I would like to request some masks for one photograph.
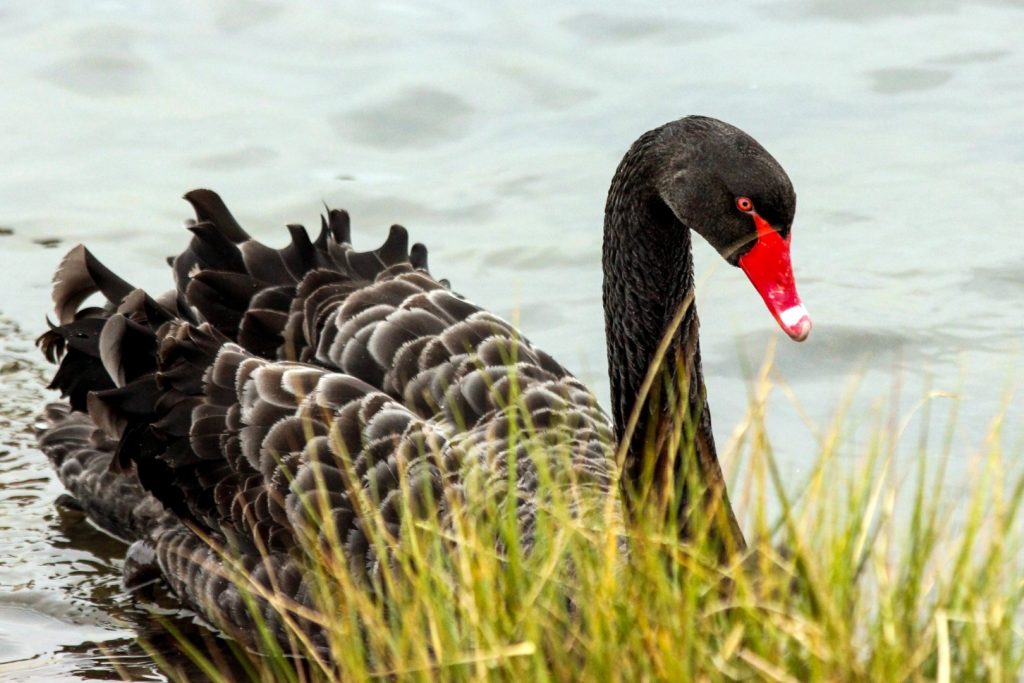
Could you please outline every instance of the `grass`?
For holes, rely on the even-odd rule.
[[[485,495],[474,504],[455,503],[447,524],[405,509],[399,549],[372,594],[350,570],[340,548],[305,543],[310,571],[318,587],[315,612],[309,613],[234,573],[232,580],[250,590],[254,606],[269,599],[293,629],[290,646],[307,657],[289,658],[266,628],[257,627],[258,655],[235,646],[230,664],[202,643],[180,643],[210,680],[307,681],[340,680],[462,681],[915,680],[1016,680],[1024,669],[1021,608],[1023,592],[1021,513],[1024,478],[1006,475],[1022,452],[1005,453],[1002,421],[997,415],[973,459],[975,471],[965,500],[941,495],[953,435],[936,445],[929,441],[930,413],[939,404],[927,398],[915,409],[923,425],[910,466],[896,457],[897,446],[908,439],[909,418],[881,408],[856,458],[849,455],[853,427],[844,409],[821,437],[819,451],[802,486],[785,485],[765,429],[765,412],[775,388],[768,360],[753,383],[749,408],[725,454],[726,462],[743,463],[744,476],[729,487],[750,543],[748,553],[723,563],[703,532],[709,527],[699,507],[689,512],[690,541],[684,542],[655,515],[625,523],[606,497],[581,495],[571,485],[540,477],[540,508],[530,549],[525,548],[507,499]],[[297,625],[304,617],[328,626],[326,647],[315,649]],[[369,525],[381,547],[395,542],[379,518]],[[188,677],[154,651],[172,680]],[[549,446],[538,458],[559,457]]]

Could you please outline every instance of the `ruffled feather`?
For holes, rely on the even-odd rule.
[[[388,564],[390,552],[368,538],[365,504],[375,507],[398,545],[403,508],[444,521],[453,495],[471,505],[508,491],[510,470],[515,467],[516,510],[528,546],[536,503],[531,497],[540,476],[529,449],[548,443],[566,444],[563,455],[549,459],[547,478],[610,492],[612,428],[591,394],[563,368],[504,321],[461,298],[427,271],[427,250],[421,243],[410,247],[406,229],[393,225],[381,247],[360,253],[352,247],[349,214],[329,209],[315,240],[300,226],[289,226],[290,244],[278,250],[254,241],[215,193],[198,189],[185,195],[196,211],[189,247],[171,261],[177,291],[156,299],[122,281],[80,245],[67,254],[55,277],[54,300],[60,322],[38,340],[45,356],[62,362],[51,386],[67,396],[75,413],[61,407],[39,440],[58,469],[67,468],[69,453],[86,453],[86,435],[103,443],[87,471],[61,477],[96,519],[127,519],[104,527],[134,540],[132,569],[145,576],[151,561],[186,605],[230,633],[244,635],[253,618],[237,590],[211,569],[215,556],[207,540],[236,549],[259,581],[268,581],[301,605],[308,601],[308,587],[293,557],[308,543],[341,545],[353,570],[371,585]],[[134,498],[161,512],[150,516],[127,512],[101,488],[129,482]],[[103,307],[78,309],[96,291],[108,299]],[[281,625],[265,604],[267,623]]]

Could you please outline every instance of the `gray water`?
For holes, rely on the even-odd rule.
[[[322,201],[351,210],[358,247],[374,247],[396,221],[430,247],[432,270],[470,298],[508,318],[606,397],[599,258],[604,194],[617,161],[639,133],[687,113],[704,113],[732,122],[758,138],[786,167],[800,196],[793,247],[797,279],[816,326],[806,344],[778,340],[778,371],[799,403],[777,394],[768,415],[769,431],[786,476],[799,482],[814,454],[817,435],[846,396],[851,372],[862,377],[855,410],[863,413],[898,387],[905,408],[933,389],[957,394],[960,406],[946,496],[963,494],[988,424],[1010,394],[1007,443],[1019,445],[1024,415],[1020,393],[1024,294],[1024,4],[1018,1],[898,0],[650,3],[548,2],[489,3],[427,2],[354,3],[199,0],[188,3],[54,0],[0,5],[0,382],[0,676],[17,681],[116,678],[119,666],[132,678],[158,677],[132,638],[152,627],[146,607],[121,594],[118,583],[121,546],[51,507],[59,489],[31,444],[32,412],[48,397],[40,386],[45,370],[31,345],[49,308],[49,278],[63,252],[81,240],[128,281],[161,292],[171,280],[162,260],[185,245],[183,192],[199,185],[217,189],[249,230],[274,245],[285,243],[285,222],[315,223]],[[748,404],[743,364],[757,363],[778,330],[744,277],[701,243],[696,249],[705,369],[719,443],[725,444]]]

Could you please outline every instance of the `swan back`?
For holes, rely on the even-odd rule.
[[[205,569],[211,560],[208,540],[237,549],[251,561],[267,555],[275,558],[265,570],[285,576],[295,574],[294,551],[328,542],[341,547],[353,570],[373,583],[402,537],[401,523],[408,510],[446,522],[453,506],[511,505],[527,548],[539,503],[534,495],[540,478],[601,496],[613,491],[613,429],[591,393],[564,368],[505,321],[462,298],[429,273],[424,246],[409,247],[405,229],[394,225],[381,248],[361,253],[351,247],[347,213],[330,210],[315,241],[300,226],[290,226],[291,244],[281,249],[270,248],[249,237],[214,193],[203,190],[186,195],[197,210],[190,247],[171,261],[176,288],[155,298],[117,277],[82,246],[68,253],[55,276],[54,299],[60,323],[39,339],[50,359],[64,358],[53,383],[97,427],[112,453],[110,469],[135,482],[171,515],[133,535],[153,547],[161,572],[189,605],[219,624],[240,629],[245,618],[216,597],[226,587]],[[390,525],[390,541],[375,544],[366,519],[371,509]],[[102,307],[80,307],[96,291],[108,300]],[[302,580],[285,581],[296,598],[306,599]],[[59,418],[42,440],[59,441]]]

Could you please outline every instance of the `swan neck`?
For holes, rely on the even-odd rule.
[[[628,423],[650,367],[669,325],[681,307],[687,307],[662,360],[662,372],[674,375],[673,361],[681,353],[699,360],[698,319],[693,300],[693,268],[690,231],[679,222],[653,189],[636,183],[637,176],[621,168],[612,187],[607,208],[603,250],[604,300],[612,410],[618,438],[625,438]],[[653,383],[641,407],[640,418],[632,432],[627,453],[627,478],[643,459],[651,420],[667,419],[672,411],[653,408],[660,395],[664,379]],[[703,378],[695,365],[689,394],[696,400],[703,392]]]
[[[603,290],[612,409],[618,439],[628,438],[622,480],[630,508],[646,505],[651,494],[663,501],[673,500],[676,514],[687,504],[686,478],[696,476],[718,500],[724,500],[725,490],[715,448],[700,361],[697,312],[693,301],[694,277],[690,229],[681,223],[657,192],[658,146],[649,134],[633,145],[614,176],[606,205],[603,252]],[[664,335],[682,307],[683,313],[646,395],[637,408],[638,398]],[[726,501],[728,531],[733,535],[740,533]],[[632,411],[639,410],[635,426],[627,437]]]

